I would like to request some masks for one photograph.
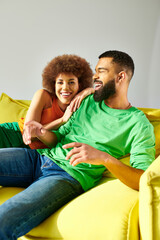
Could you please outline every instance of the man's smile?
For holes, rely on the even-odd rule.
[[[103,85],[103,82],[101,81],[95,80],[94,83],[94,89],[96,90],[100,89]]]

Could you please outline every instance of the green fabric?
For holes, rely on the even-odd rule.
[[[105,168],[103,165],[94,165],[82,163],[74,167],[69,164],[69,161],[65,160],[66,154],[71,149],[63,149],[62,145],[72,142],[80,142],[88,144],[100,150],[108,153],[116,158],[119,158],[131,152],[130,162],[131,166],[137,168],[146,170],[155,157],[155,140],[153,127],[145,116],[143,112],[134,107],[127,110],[120,110],[109,108],[104,102],[95,102],[92,95],[89,95],[82,103],[80,107],[66,124],[62,126],[55,132],[59,141],[55,148],[37,150],[40,154],[44,154],[55,162],[72,176],[80,182],[84,190],[86,190],[96,185],[100,179]]]
[[[19,127],[18,123],[16,122],[12,122],[10,123],[6,123],[0,124],[0,148],[18,147],[27,147],[23,142],[21,133]]]

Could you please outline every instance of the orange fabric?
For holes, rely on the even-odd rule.
[[[58,104],[57,98],[54,97],[53,99],[53,103],[51,107],[43,110],[41,118],[41,121],[40,121],[42,125],[49,123],[57,119],[62,117],[64,113],[63,112],[60,108]],[[40,141],[37,141],[33,142],[29,145],[31,149],[38,149],[47,148],[47,146]],[[21,118],[18,122],[21,133],[23,133],[24,121],[26,120],[23,118]]]

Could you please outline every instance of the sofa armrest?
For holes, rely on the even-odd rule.
[[[140,182],[139,204],[139,215],[140,227],[141,235],[143,240],[159,240],[160,238],[160,229],[159,225],[160,219],[160,155],[150,166],[144,173],[141,177]]]

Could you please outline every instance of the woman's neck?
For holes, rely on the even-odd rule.
[[[60,108],[64,113],[66,109],[69,104],[63,104],[57,97],[57,102]]]

